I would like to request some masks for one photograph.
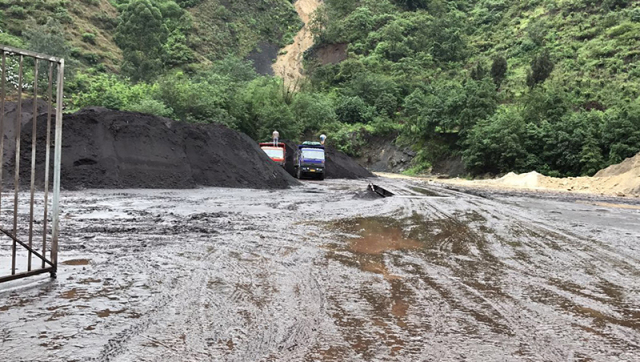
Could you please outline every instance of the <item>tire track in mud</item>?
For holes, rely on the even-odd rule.
[[[561,252],[570,256],[567,264],[579,264],[585,259],[597,259],[602,251],[594,248],[593,253],[572,257],[572,249],[558,249],[557,243],[566,243],[566,233],[556,226],[543,226],[550,222],[520,217],[521,209],[513,208],[506,210],[496,202],[466,197],[463,202],[428,199],[411,199],[390,215],[411,219],[418,215],[428,224],[430,220],[445,220],[460,229],[459,241],[478,248],[474,251],[463,247],[457,249],[453,245],[456,241],[446,237],[439,243],[435,240],[436,252],[429,252],[406,272],[410,273],[420,269],[423,275],[418,275],[418,280],[426,283],[429,288],[418,286],[416,295],[421,296],[425,306],[433,303],[434,297],[427,289],[435,290],[440,295],[435,297],[449,304],[447,315],[463,312],[464,317],[458,323],[465,329],[465,318],[472,316],[477,321],[466,326],[472,334],[479,334],[478,325],[486,324],[490,329],[489,334],[517,340],[512,346],[512,354],[528,358],[551,360],[564,360],[568,357],[593,355],[603,357],[602,351],[595,349],[587,353],[567,351],[566,339],[575,339],[581,334],[584,341],[595,335],[600,338],[602,333],[591,330],[586,333],[583,326],[575,325],[575,319],[587,315],[598,318],[599,314],[587,308],[574,308],[574,313],[561,310],[559,317],[557,310],[549,311],[548,307],[556,308],[559,304],[553,300],[533,300],[519,290],[504,283],[522,284],[539,289],[548,287],[549,280],[539,278],[529,281],[540,272],[522,262],[516,262],[523,267],[515,269],[510,256],[518,253],[504,251],[518,246],[510,243],[503,237],[510,234],[503,229],[516,225],[520,231],[518,241],[525,238],[530,245],[526,255],[534,255],[542,250],[551,255],[555,252]],[[636,346],[635,338],[605,338],[614,345],[620,346],[620,353],[624,354]],[[442,349],[439,353],[424,355],[430,358],[488,358],[485,354],[470,354],[455,357]],[[467,220],[464,214],[457,214],[447,209],[476,210],[485,217]],[[466,260],[452,254],[475,258],[471,263],[459,264],[456,260]],[[430,318],[432,328],[443,321],[438,318]],[[617,324],[615,319],[599,317],[609,323]],[[444,255],[448,254],[449,259],[442,262],[436,262]],[[544,264],[544,270],[553,270],[552,264]],[[540,320],[544,320],[547,328],[540,329]],[[580,239],[574,243],[587,244],[587,240]],[[483,280],[479,280],[474,273],[482,273]],[[538,305],[545,306],[547,310],[539,310]],[[573,322],[558,320],[560,316]],[[409,226],[408,236],[414,237]],[[581,304],[588,304],[591,300],[583,300]],[[488,280],[487,275],[492,269],[493,273]],[[434,315],[443,310],[435,308]],[[473,208],[463,205],[472,202]],[[462,350],[473,350],[470,345]],[[608,260],[607,264],[617,265]],[[413,224],[420,223],[413,219]],[[563,336],[559,342],[558,335]]]
[[[285,191],[209,190],[77,194],[63,206],[66,213],[76,215],[65,219],[66,254],[92,255],[87,271],[80,268],[61,271],[61,286],[37,291],[43,297],[23,304],[12,296],[7,303],[0,302],[0,317],[6,322],[0,335],[10,337],[0,345],[0,356],[9,350],[26,360],[12,336],[38,337],[38,327],[79,329],[95,325],[94,332],[70,333],[61,346],[34,346],[33,352],[49,360],[150,361],[210,361],[281,360],[285,361],[412,360],[633,360],[640,336],[640,282],[636,276],[638,252],[632,245],[640,230],[617,226],[604,233],[592,233],[590,225],[576,226],[572,217],[562,218],[514,199],[482,198],[429,187],[445,197],[412,196],[362,201],[353,195],[366,187],[366,182],[334,180]],[[43,321],[47,313],[44,299],[70,305],[50,321]],[[16,315],[38,315],[19,323]],[[83,284],[91,276],[91,288]],[[10,309],[6,320],[3,308]]]
[[[146,333],[162,346],[174,346],[181,354],[159,353],[156,360],[181,360],[186,356],[193,360],[222,358],[226,360],[256,360],[275,355],[279,359],[297,360],[297,356],[304,355],[304,345],[313,339],[312,328],[322,316],[321,309],[313,309],[319,299],[317,290],[308,287],[318,285],[308,281],[307,272],[294,262],[285,260],[273,261],[273,256],[280,254],[281,246],[269,243],[257,244],[258,240],[275,240],[282,237],[276,233],[253,230],[243,233],[244,244],[238,243],[237,247],[226,241],[220,241],[215,244],[215,258],[208,257],[199,265],[192,266],[192,272],[203,276],[189,279],[187,289],[175,293],[176,298],[164,309],[171,311],[182,305],[181,315],[173,319],[173,325],[158,324],[146,329]],[[279,285],[277,275],[296,274],[299,280],[296,296],[291,298],[292,288],[281,298],[277,298]],[[137,338],[126,354],[122,354],[121,359],[149,357],[149,353],[139,354],[140,346],[149,338]],[[171,340],[160,340],[158,336],[167,335],[179,335],[183,333],[183,340],[190,348],[185,349],[179,340],[176,347]],[[272,319],[288,310],[294,319],[285,315],[276,326]],[[190,307],[207,305],[207,311]],[[291,305],[290,300],[301,300]],[[290,253],[289,257],[296,258],[295,253]],[[225,321],[217,326],[216,321]],[[302,309],[307,312],[294,313]],[[199,303],[192,302],[199,299]]]

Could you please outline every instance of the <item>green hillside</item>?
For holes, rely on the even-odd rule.
[[[536,171],[552,175],[585,175],[640,152],[640,4],[636,1],[614,0],[511,1],[497,0],[326,0],[311,22],[316,43],[306,56],[307,80],[299,92],[290,93],[278,78],[257,75],[246,58],[260,52],[262,43],[277,48],[289,43],[301,25],[290,0],[74,0],[0,0],[0,42],[67,57],[73,61],[67,88],[70,109],[93,105],[146,112],[196,122],[218,122],[240,130],[257,139],[266,138],[276,127],[284,137],[294,139],[324,132],[345,151],[357,156],[367,136],[397,137],[396,143],[410,145],[418,152],[411,172],[421,172],[443,159],[462,158],[471,174]]]
[[[162,69],[163,73],[176,67],[207,63],[231,55],[244,58],[261,42],[268,42],[280,47],[288,43],[300,26],[300,21],[288,0],[239,0],[231,1],[209,0],[153,0],[141,2],[151,4],[160,11],[161,21],[166,33],[162,43],[168,49]],[[120,73],[124,54],[115,40],[118,26],[130,0],[0,0],[0,41],[5,44],[24,47],[66,57],[76,61],[81,70],[90,72],[94,70],[112,73]],[[52,33],[64,38],[64,46],[53,45],[39,39]],[[141,33],[147,33],[150,29],[140,27]]]
[[[413,0],[383,1],[327,0],[327,5],[317,20],[317,44],[348,43],[349,59],[341,64],[320,66],[314,71],[313,84],[318,89],[358,98],[350,99],[350,113],[356,113],[363,124],[391,123],[401,130],[401,140],[414,145],[419,153],[415,171],[428,167],[430,163],[452,156],[462,156],[470,171],[476,173],[537,170],[548,174],[565,175],[591,174],[603,166],[620,161],[640,151],[640,47],[640,9],[635,1],[531,1],[511,2],[496,0],[474,1],[441,1]]]

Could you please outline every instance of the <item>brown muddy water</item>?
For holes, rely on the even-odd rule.
[[[306,182],[303,186],[283,191],[261,191],[234,189],[89,191],[63,193],[62,242],[58,280],[41,276],[0,285],[0,361],[500,361],[638,361],[640,353],[640,210],[609,199],[575,200],[565,196],[547,200],[533,194],[491,194],[476,196],[427,184],[385,179],[375,181],[395,192],[395,197],[368,200],[357,196],[367,187],[367,181]],[[0,240],[0,258],[9,251],[5,238]]]

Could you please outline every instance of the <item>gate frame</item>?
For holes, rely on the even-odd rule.
[[[6,56],[19,56],[19,72],[16,126],[16,149],[14,193],[13,233],[7,230],[5,226],[0,224],[0,232],[13,240],[11,274],[6,276],[0,276],[1,283],[49,272],[52,278],[56,278],[58,259],[59,221],[60,178],[62,132],[62,117],[64,74],[64,59],[21,49],[0,45],[0,49],[2,61],[1,66],[0,91],[1,102],[0,109],[0,130],[2,134],[0,138],[0,208],[2,197],[2,172],[4,161],[4,115],[6,95],[5,91],[6,81]],[[23,63],[24,57],[33,58],[35,63],[33,97],[34,101],[31,168],[31,179],[29,235],[28,245],[17,237],[18,226],[17,222],[20,181],[20,156],[22,96],[23,86]],[[49,66],[48,89],[48,103],[45,166],[43,240],[42,254],[33,248],[34,197],[35,187],[36,137],[38,94],[37,84],[38,78],[38,68],[40,60],[47,62]],[[53,68],[57,64],[54,154],[53,194],[51,216],[52,221],[51,246],[50,260],[46,258],[48,208],[50,153],[50,135],[52,108]],[[28,250],[28,271],[16,273],[16,253],[18,244]],[[32,270],[31,265],[32,254],[42,261],[42,268]]]

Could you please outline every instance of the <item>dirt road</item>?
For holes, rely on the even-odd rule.
[[[62,264],[57,281],[37,277],[0,286],[0,360],[5,361],[394,361],[575,361],[637,361],[640,337],[640,210],[607,206],[607,200],[542,199],[525,194],[476,196],[412,181],[383,179],[377,180],[399,194],[387,199],[372,199],[362,193],[367,181],[310,182],[287,191],[260,191],[233,189],[204,189],[177,191],[94,191],[64,193]]]

